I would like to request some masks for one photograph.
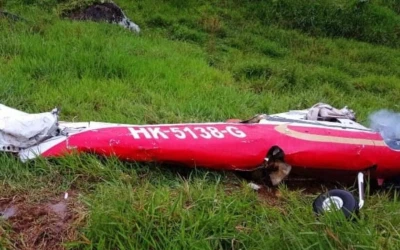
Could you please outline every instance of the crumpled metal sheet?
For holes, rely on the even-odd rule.
[[[308,120],[323,120],[328,121],[340,118],[345,119],[347,119],[355,121],[356,119],[355,112],[346,106],[340,110],[335,108],[328,104],[322,103],[317,103],[309,109],[309,111],[306,116],[307,121]]]
[[[30,147],[39,143],[53,136],[57,135],[58,131],[58,113],[56,109],[50,112],[34,114],[30,114],[19,111],[0,104],[0,146],[5,151],[19,151],[19,149]]]

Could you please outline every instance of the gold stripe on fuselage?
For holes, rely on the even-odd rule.
[[[344,137],[324,135],[319,135],[301,132],[289,129],[287,124],[276,125],[275,130],[280,133],[284,134],[290,137],[303,140],[315,142],[319,142],[336,143],[343,144],[371,146],[383,146],[388,147],[383,140],[378,140],[355,138]]]

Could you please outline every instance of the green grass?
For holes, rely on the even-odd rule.
[[[0,18],[0,98],[4,104],[30,112],[41,112],[60,106],[62,120],[90,120],[139,124],[158,123],[220,121],[230,118],[247,118],[257,113],[270,113],[307,108],[318,102],[326,102],[340,108],[347,105],[356,111],[360,121],[365,123],[371,112],[383,108],[399,111],[400,81],[400,54],[395,33],[390,33],[398,24],[398,6],[396,1],[371,1],[368,7],[369,15],[384,15],[381,21],[366,24],[366,31],[357,37],[332,32],[325,16],[315,16],[318,26],[307,27],[310,16],[293,1],[273,1],[282,4],[291,4],[285,13],[273,12],[280,17],[273,22],[264,20],[278,5],[263,8],[272,1],[168,1],[117,1],[131,19],[141,25],[142,33],[137,36],[115,25],[64,20],[58,17],[62,8],[56,1],[26,1],[22,7],[18,1],[8,1],[3,8],[27,18],[27,22],[16,23]],[[245,181],[229,173],[182,169],[122,162],[115,159],[101,160],[91,156],[73,156],[53,161],[41,160],[22,163],[7,155],[0,155],[0,198],[24,195],[36,203],[72,190],[85,207],[86,211],[78,211],[84,218],[84,223],[77,225],[79,234],[71,241],[65,241],[66,247],[77,249],[358,249],[398,249],[400,245],[400,224],[398,196],[387,192],[369,194],[366,205],[357,221],[349,222],[333,214],[317,220],[312,214],[311,203],[317,194],[287,188],[284,184],[279,187],[280,196],[271,202],[248,188]],[[15,240],[7,222],[0,221],[0,247],[11,247]],[[327,6],[335,11],[340,1],[332,1]],[[379,24],[385,26],[380,34],[368,32],[379,28]],[[350,21],[348,30],[357,29]],[[342,18],[344,22],[352,17],[348,15]],[[298,9],[296,20],[291,15]],[[394,24],[386,25],[386,20],[392,20]]]

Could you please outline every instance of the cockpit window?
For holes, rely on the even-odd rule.
[[[385,142],[391,149],[396,150],[400,150],[400,139],[392,139],[388,138],[390,139],[384,139]]]
[[[396,150],[400,150],[400,139],[396,133],[387,126],[376,126],[375,125],[374,130],[380,134],[385,142],[391,149]]]

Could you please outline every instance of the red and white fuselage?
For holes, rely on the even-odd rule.
[[[394,150],[387,146],[380,134],[372,131],[354,122],[339,123],[304,121],[284,113],[281,115],[271,116],[256,123],[240,123],[228,122],[152,125],[130,125],[92,122],[86,123],[60,123],[60,127],[63,131],[62,135],[55,136],[35,146],[21,150],[19,154],[22,160],[32,159],[38,156],[49,157],[58,157],[71,152],[83,152],[92,153],[103,156],[115,156],[122,160],[130,161],[171,163],[181,164],[191,167],[201,167],[213,169],[247,171],[256,169],[262,166],[270,149],[277,146],[284,151],[284,162],[293,167],[304,171],[313,170],[362,171],[373,169],[375,177],[384,179],[400,175],[400,151]]]

